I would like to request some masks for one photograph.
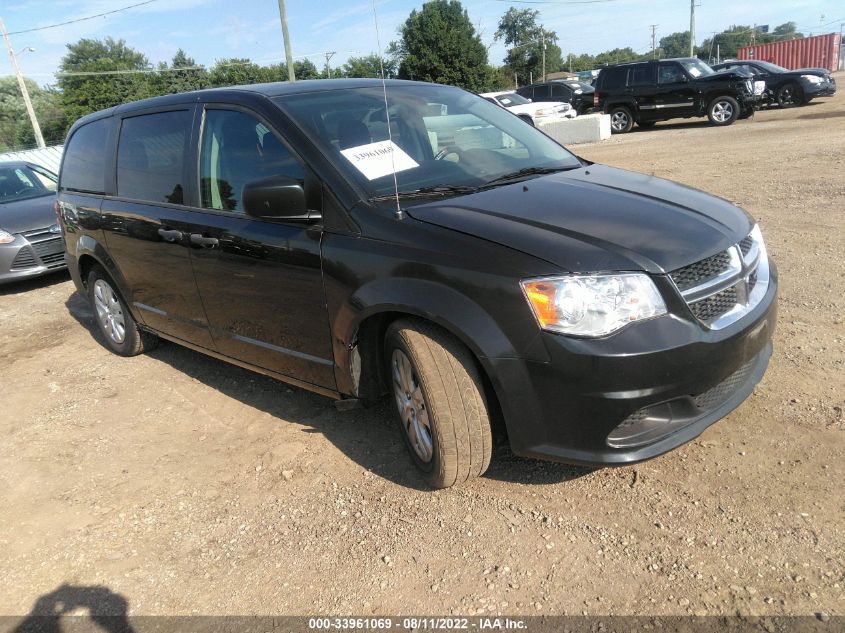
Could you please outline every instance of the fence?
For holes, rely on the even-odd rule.
[[[63,144],[42,149],[36,149],[8,152],[0,154],[0,163],[12,161],[26,161],[45,168],[57,174],[59,170],[63,149]]]

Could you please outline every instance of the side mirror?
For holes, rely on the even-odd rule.
[[[301,181],[283,176],[274,176],[269,178],[248,182],[244,187],[242,196],[245,213],[251,217],[266,220],[301,221],[315,221],[320,219],[320,212],[307,210],[305,193]]]

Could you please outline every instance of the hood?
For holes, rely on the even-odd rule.
[[[754,76],[754,73],[738,68],[733,68],[729,69],[723,69],[717,70],[711,75],[705,75],[697,78],[696,81],[711,81],[728,79],[733,78],[746,79]]]
[[[789,70],[787,74],[792,74],[799,75],[803,74],[820,76],[824,77],[830,75],[831,71],[821,68],[804,68],[802,69]]]
[[[738,242],[750,232],[753,222],[745,212],[730,202],[688,187],[655,177],[599,165],[536,178],[452,199],[410,207],[407,211],[413,218],[492,241],[546,260],[569,272],[593,272],[617,270],[640,270],[653,273],[669,272],[719,252]]]
[[[569,110],[572,106],[568,103],[556,102],[532,102],[527,104],[508,106],[507,109],[518,114],[526,114],[534,116],[537,111],[543,109],[561,112]]]
[[[14,234],[47,227],[56,224],[56,217],[53,207],[55,199],[55,194],[42,196],[4,203],[0,203],[0,228]]]

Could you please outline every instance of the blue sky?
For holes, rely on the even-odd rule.
[[[180,46],[201,64],[212,65],[217,58],[246,57],[264,63],[281,61],[284,56],[277,0],[158,0],[150,4],[100,18],[48,30],[11,35],[16,51],[31,46],[37,50],[20,55],[19,63],[24,73],[43,85],[55,82],[54,74],[67,45],[82,37],[99,38],[108,36],[125,39],[129,45],[145,53],[152,63],[170,59]],[[626,45],[644,51],[650,48],[650,24],[658,24],[657,37],[689,28],[689,3],[684,0],[613,0],[588,4],[567,4],[553,0],[535,4],[524,4],[506,0],[467,0],[463,3],[490,51],[490,62],[500,64],[506,52],[502,43],[492,41],[499,17],[511,6],[538,8],[545,26],[558,32],[564,53],[597,52]],[[308,57],[320,67],[324,62],[323,51],[336,51],[331,65],[340,65],[350,56],[369,54],[377,49],[371,0],[286,0],[294,58]],[[841,0],[769,0],[765,3],[730,0],[700,0],[696,15],[698,41],[731,24],[777,24],[794,20],[804,32],[834,32],[845,19],[845,7]],[[10,33],[109,11],[141,0],[1,0],[0,13]],[[422,6],[422,0],[376,0],[382,48],[397,37],[397,29],[413,9]],[[11,74],[11,64],[4,50],[0,58],[0,75]]]

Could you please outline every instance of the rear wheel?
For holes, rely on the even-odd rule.
[[[634,122],[631,112],[627,107],[621,106],[617,106],[612,108],[609,112],[611,119],[611,131],[614,133],[626,133],[631,130]]]
[[[727,96],[721,96],[712,100],[708,108],[708,117],[711,123],[718,126],[725,126],[730,125],[735,122],[741,112],[738,103],[733,97]]]
[[[786,83],[777,91],[777,100],[779,105],[784,108],[793,107],[802,104],[804,97],[803,92],[798,84],[793,82]]]
[[[492,449],[492,437],[489,415],[479,374],[469,350],[450,335],[435,326],[415,320],[399,320],[389,327],[385,340],[385,360],[403,437],[413,460],[433,488],[446,488],[483,474],[489,466]]]
[[[154,348],[158,342],[158,338],[154,335],[139,329],[124,301],[118,292],[113,281],[100,266],[94,266],[89,273],[87,283],[88,294],[98,328],[105,339],[107,346],[114,352],[123,356],[133,356]]]

